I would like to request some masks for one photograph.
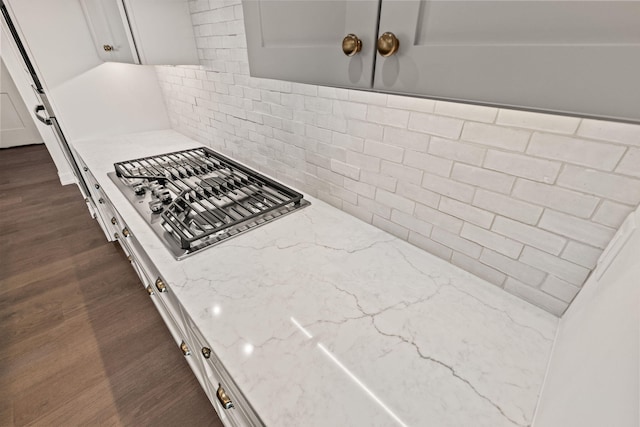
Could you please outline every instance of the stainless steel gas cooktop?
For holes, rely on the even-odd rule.
[[[177,259],[181,259],[196,252],[241,234],[311,204],[301,194],[251,169],[207,148],[193,149],[121,162],[114,164],[115,170],[108,175],[157,234]]]

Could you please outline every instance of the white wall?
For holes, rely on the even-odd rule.
[[[600,427],[604,426],[627,427],[636,427],[640,425],[640,229],[640,209],[629,217],[614,240],[583,290],[561,320],[558,334],[533,427]]]
[[[174,128],[294,186],[449,261],[553,313],[561,314],[584,282],[595,262],[625,216],[640,202],[640,126],[423,99],[254,78],[249,73],[241,0],[190,0],[190,4],[202,67],[157,67]]]

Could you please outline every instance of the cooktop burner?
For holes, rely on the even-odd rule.
[[[114,172],[108,174],[137,210],[152,227],[178,260],[197,251],[216,244],[292,212],[309,204],[301,194],[275,181],[208,148],[199,148],[116,163]]]

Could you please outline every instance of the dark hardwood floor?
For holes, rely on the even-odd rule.
[[[91,218],[76,185],[61,186],[53,163],[44,145],[37,145],[0,150],[0,426],[91,426],[96,425],[151,426],[222,426],[217,416],[123,253],[117,245],[107,242],[97,222]]]

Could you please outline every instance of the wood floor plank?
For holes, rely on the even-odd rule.
[[[0,426],[85,426],[89,425],[222,426],[218,417],[123,253],[116,244],[107,242],[96,221],[91,218],[77,188],[60,185],[55,168],[44,145],[0,149]]]

